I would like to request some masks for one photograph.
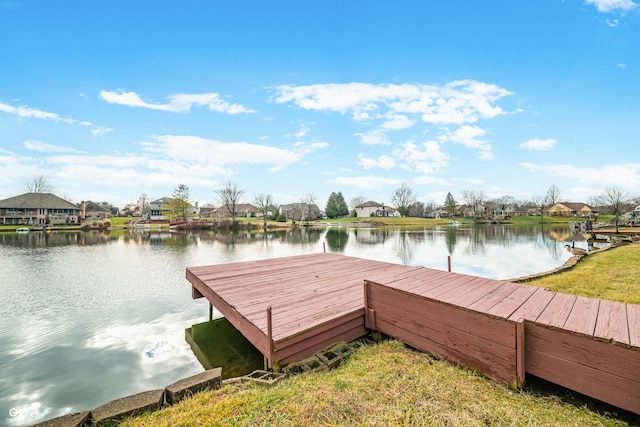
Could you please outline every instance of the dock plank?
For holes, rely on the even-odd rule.
[[[625,303],[606,300],[602,300],[599,305],[598,316],[594,334],[594,338],[603,341],[609,341],[616,344],[629,345],[629,327],[626,314],[627,312]]]
[[[553,297],[554,293],[543,288],[530,286],[526,288],[535,292],[525,301],[510,315],[509,319],[516,321],[520,319],[535,321],[545,309]],[[490,311],[494,311],[492,308]]]
[[[523,305],[536,290],[536,287],[531,287],[521,286],[497,304],[490,308],[486,313],[505,318],[509,318],[515,311]]]
[[[584,335],[589,337],[593,337],[598,314],[598,309],[600,301],[596,299],[578,296],[571,312],[564,325],[564,329],[574,333]]]
[[[630,336],[630,345],[635,348],[640,349],[640,305],[632,304],[626,304],[627,312],[628,324]]]
[[[552,299],[544,310],[537,319],[537,322],[542,323],[555,328],[563,328],[564,324],[569,316],[576,300],[578,296],[566,294],[556,293],[555,294]]]

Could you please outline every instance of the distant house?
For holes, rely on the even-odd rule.
[[[2,200],[0,200],[0,224],[6,225],[7,224],[40,226],[68,224],[80,224],[80,207],[51,193],[26,193],[21,195]]]
[[[111,208],[107,206],[90,201],[83,201],[80,205],[80,216],[82,220],[93,219],[106,219],[112,217],[113,215]]]
[[[182,211],[178,216],[173,210],[172,204],[176,202],[176,199],[168,197],[164,197],[150,202],[149,220],[172,220],[182,216]],[[197,217],[199,211],[197,202],[195,206],[188,204],[186,211],[187,217]]]
[[[244,203],[242,204],[236,204],[236,217],[253,217],[257,216],[260,212],[258,208],[251,204]],[[210,215],[213,217],[222,218],[228,218],[232,217],[231,213],[227,207],[224,205],[219,207],[212,210]]]
[[[466,205],[458,205],[456,216],[461,216],[466,218],[483,217],[485,214],[485,205],[477,205],[477,213],[472,206]]]
[[[396,216],[396,210],[392,207],[381,204],[374,201],[368,201],[355,207],[355,217],[368,217],[377,216],[381,217],[386,216]]]
[[[561,203],[557,203],[551,206],[545,210],[545,214],[551,216],[579,217],[584,217],[597,216],[599,211],[584,203],[580,203],[562,202]]]
[[[279,213],[284,216],[288,219],[292,219],[296,221],[317,220],[323,218],[323,213],[316,204],[312,204],[310,205],[306,203],[293,203],[291,204],[285,204],[280,206]]]

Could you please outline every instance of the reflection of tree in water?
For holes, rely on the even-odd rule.
[[[319,242],[321,238],[324,233],[324,230],[310,227],[297,227],[287,231],[285,236],[282,240],[288,243],[295,244],[308,244],[315,243]]]
[[[437,239],[436,234],[436,230],[432,228],[424,228],[426,229],[414,230],[402,230],[398,231],[398,241],[396,251],[396,253],[405,265],[409,265],[414,258],[414,252],[416,248],[424,248],[429,243],[434,244]]]
[[[456,227],[449,226],[451,227],[446,227],[445,232],[445,240],[448,252],[449,255],[453,255],[457,241],[458,233],[458,231]]]
[[[396,250],[397,255],[401,260],[404,265],[408,265],[413,258],[413,254],[412,250],[411,241],[412,240],[409,236],[410,234],[406,232],[400,231],[398,234],[398,244]]]
[[[390,235],[390,231],[386,228],[354,228],[354,235],[356,240],[359,244],[368,245],[375,245],[383,243],[387,240]]]
[[[342,252],[345,248],[349,237],[349,233],[346,228],[338,227],[330,227],[327,231],[326,236],[326,240],[328,245],[331,250]]]
[[[553,237],[559,230],[563,229],[557,226],[545,226],[544,224],[540,224],[540,226],[537,230],[537,238],[534,243],[536,247],[541,247],[546,248],[549,253],[551,254],[553,259],[559,259],[563,254],[561,250],[557,240]]]

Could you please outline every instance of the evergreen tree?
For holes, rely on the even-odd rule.
[[[325,211],[326,216],[330,219],[346,216],[349,214],[348,207],[343,196],[341,192],[336,193],[332,192],[328,199]]]
[[[454,216],[457,210],[457,204],[453,196],[449,191],[446,196],[444,204],[444,208],[450,216]]]
[[[184,221],[186,221],[188,215],[187,210],[191,207],[190,202],[190,191],[188,187],[184,184],[180,184],[173,192],[173,198],[170,204],[171,218],[173,219],[180,218]]]

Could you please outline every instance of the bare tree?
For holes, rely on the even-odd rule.
[[[349,200],[349,208],[354,211],[356,207],[366,202],[366,200],[365,196],[360,195],[356,195]]]
[[[419,201],[414,201],[408,208],[408,212],[409,216],[414,217],[424,217],[425,215],[425,208],[426,210],[424,203]]]
[[[480,210],[480,208],[484,202],[485,196],[484,192],[480,190],[462,190],[461,195],[466,204],[472,209],[474,217],[478,218],[482,216]]]
[[[536,213],[540,215],[540,219],[541,223],[543,221],[544,211],[547,206],[547,197],[545,196],[536,196],[532,198],[531,202],[534,207]]]
[[[245,193],[236,183],[227,182],[222,189],[217,190],[217,192],[220,204],[226,207],[232,219],[232,222],[234,222],[238,214],[238,206],[241,202],[241,200]]]
[[[254,203],[255,205],[261,213],[263,217],[263,227],[267,228],[266,227],[266,223],[268,215],[273,205],[273,199],[270,194],[266,194],[259,193],[254,198]]]
[[[415,201],[415,197],[412,189],[405,183],[404,183],[394,191],[391,196],[391,201],[402,217],[408,216],[409,212],[409,206]]]
[[[33,193],[48,193],[52,191],[52,187],[47,177],[43,175],[39,175],[34,177],[31,182],[27,182],[27,188],[28,192]]]
[[[617,234],[619,231],[619,217],[623,215],[628,209],[629,211],[633,199],[630,193],[619,187],[609,187],[605,189],[604,193],[596,197],[595,199],[600,206],[606,207],[611,215],[614,215],[614,221],[616,232]]]
[[[304,215],[306,224],[308,225],[311,217],[312,215],[312,211],[314,207],[316,204],[316,196],[312,193],[306,193],[302,199],[302,203],[306,214]]]
[[[551,185],[547,191],[546,198],[546,202],[548,206],[552,206],[559,202],[560,200],[560,196],[561,194],[559,188],[555,185]]]
[[[150,204],[148,195],[146,193],[142,193],[139,198],[137,203],[139,208],[140,216],[144,217],[145,213],[148,213],[149,207],[150,209]]]

